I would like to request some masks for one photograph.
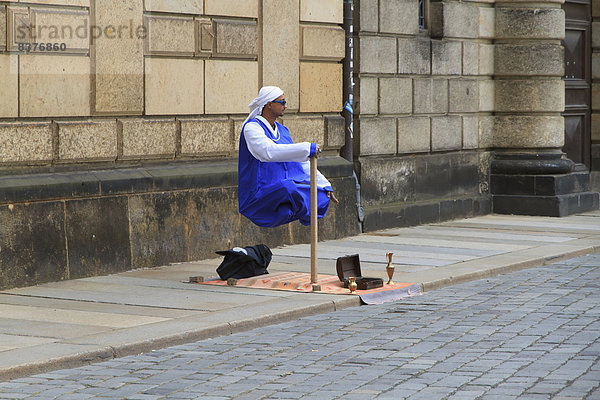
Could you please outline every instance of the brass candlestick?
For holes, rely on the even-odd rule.
[[[349,277],[349,282],[348,287],[351,293],[355,292],[357,290],[357,286],[358,286],[356,282],[356,278],[354,277]]]
[[[392,279],[395,269],[393,265],[392,264],[392,259],[393,253],[386,253],[386,256],[388,260],[388,263],[386,267],[386,271],[389,278],[389,281],[386,283],[389,285],[393,285],[394,283]]]

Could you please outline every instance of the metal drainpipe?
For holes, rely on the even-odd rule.
[[[343,99],[344,103],[349,102],[352,106],[353,100],[353,90],[352,75],[353,71],[352,58],[352,37],[353,15],[352,0],[344,0],[344,18],[345,39],[346,43],[345,50],[345,57],[343,63]],[[344,108],[341,115],[345,118],[345,144],[340,151],[340,155],[348,161],[353,162],[353,150],[351,125],[354,115]]]
[[[354,100],[352,75],[353,73],[353,44],[352,40],[353,30],[353,0],[344,0],[344,25],[346,41],[345,52],[345,56],[343,64],[343,94],[344,104],[348,103],[353,111]],[[345,122],[345,144],[340,151],[340,155],[353,164],[353,112],[350,112],[345,106],[342,112]],[[364,210],[361,203],[361,199],[360,184],[355,171],[353,171],[353,176],[355,183],[356,198],[360,232],[363,232]]]

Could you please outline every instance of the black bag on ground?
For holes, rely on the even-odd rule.
[[[249,246],[242,248],[239,247],[224,251],[217,251],[216,254],[225,256],[223,261],[216,270],[219,276],[222,280],[226,280],[230,278],[241,279],[261,275],[268,274],[267,268],[272,258],[272,252],[267,246],[263,244],[253,246]]]

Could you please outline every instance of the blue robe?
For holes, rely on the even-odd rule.
[[[260,119],[252,119],[245,123],[240,137],[238,169],[238,188],[239,212],[257,225],[263,227],[275,227],[297,220],[304,225],[310,225],[310,176],[304,170],[300,162],[262,162],[255,158],[248,149],[243,130],[248,122],[258,122],[263,129],[266,137],[278,144],[293,144],[289,131],[286,127],[276,122],[280,138],[276,139]],[[328,191],[332,191],[331,186],[319,187],[317,196],[318,206],[318,218],[322,218],[326,214],[329,203]],[[311,156],[316,149],[316,144],[311,144]]]

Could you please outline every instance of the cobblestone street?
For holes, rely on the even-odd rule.
[[[364,306],[266,327],[243,333],[189,344],[69,370],[64,370],[0,383],[0,398],[56,399],[254,399],[271,398],[294,399],[487,399],[600,399],[600,253],[550,265],[450,287],[381,306]]]

